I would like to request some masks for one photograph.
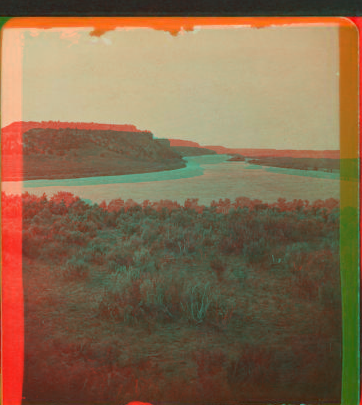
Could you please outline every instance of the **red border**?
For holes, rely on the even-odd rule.
[[[2,354],[2,401],[3,405],[17,405],[21,403],[22,395],[23,372],[24,362],[24,331],[22,265],[22,240],[21,236],[22,228],[22,209],[21,198],[18,205],[6,204],[2,194],[1,199],[1,207],[2,229],[1,233],[2,251]],[[20,149],[16,158],[14,159],[13,164],[17,171],[23,167],[22,151]],[[5,166],[2,161],[1,166],[2,177],[10,174],[10,168]],[[15,139],[21,146],[21,131],[13,135]],[[7,152],[2,144],[1,152],[3,154]]]
[[[2,196],[1,199],[1,211],[3,227],[1,232],[2,240],[2,268],[7,270],[2,272],[2,400],[4,405],[21,405],[22,393],[24,346],[24,329],[22,269],[22,242],[21,238],[22,222],[21,203],[15,216],[12,214]],[[144,26],[150,24],[153,28],[168,31],[175,35],[179,32],[181,26],[185,27],[185,18],[140,18],[136,19],[128,19],[129,25],[136,26],[140,24]],[[7,27],[22,27],[27,26],[34,27],[38,25],[48,28],[52,26],[60,26],[67,20],[70,26],[79,26],[80,20],[68,18],[53,19],[49,18],[45,19],[30,18],[24,19],[16,18],[8,23]],[[266,26],[271,23],[276,24],[300,23],[308,22],[308,18],[266,18],[253,17],[247,22],[260,26]],[[239,22],[234,18],[188,18],[188,25],[205,25],[211,24],[225,25]],[[94,35],[110,28],[119,23],[114,19],[100,19],[95,26]],[[359,31],[359,64],[361,67],[362,57],[361,43],[362,39],[362,17],[348,17],[348,20],[356,25]],[[22,157],[21,152],[13,163],[17,168],[22,169]],[[1,164],[1,171],[3,176],[10,174],[10,169]],[[82,25],[91,25],[94,19],[82,20]],[[326,18],[309,18],[322,24]],[[361,115],[362,93],[360,90],[360,126],[361,128]],[[13,136],[21,142],[21,130]],[[4,228],[11,228],[11,232],[4,232]],[[245,19],[240,18],[240,23],[246,23]],[[123,25],[127,25],[127,19],[123,19]],[[360,70],[359,75],[361,84],[362,75]],[[7,152],[2,145],[2,153]],[[360,144],[360,153],[362,153],[361,142]],[[187,25],[186,29],[191,29]],[[360,199],[362,194],[360,190]]]

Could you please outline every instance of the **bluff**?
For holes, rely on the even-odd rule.
[[[150,131],[140,131],[134,128],[127,128],[131,130],[113,130],[106,126],[104,129],[83,129],[69,127],[64,128],[60,125],[54,128],[30,127],[22,124],[21,128],[12,128],[14,132],[12,137],[9,128],[2,131],[3,167],[3,181],[16,180],[47,179],[58,179],[133,174],[178,169],[186,166],[186,163],[179,154],[171,149],[166,142],[159,142]],[[12,171],[12,162],[21,152],[22,158],[22,165],[13,165]]]

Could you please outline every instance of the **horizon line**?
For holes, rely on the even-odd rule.
[[[337,149],[292,149],[290,148],[282,149],[270,147],[229,147],[221,145],[207,144],[201,144],[193,140],[187,139],[174,138],[170,137],[162,138],[156,137],[152,131],[147,129],[140,129],[134,124],[127,123],[119,124],[115,123],[95,122],[91,121],[87,122],[83,121],[71,121],[49,120],[35,121],[37,120],[29,120],[25,121],[22,120],[18,121],[14,121],[0,128],[0,132],[14,124],[33,123],[37,123],[41,124],[48,123],[78,124],[83,124],[88,125],[95,124],[93,125],[118,126],[125,126],[134,127],[136,133],[140,132],[147,133],[151,133],[156,141],[158,138],[159,140],[163,139],[179,141],[186,142],[191,142],[203,148],[212,147],[218,147],[226,149],[235,149],[254,150],[277,151],[303,151],[307,152],[311,151],[316,152],[321,152],[328,151],[339,152],[341,148]]]

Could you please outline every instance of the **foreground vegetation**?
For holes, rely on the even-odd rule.
[[[51,199],[26,194],[21,197],[3,196],[3,208],[7,217],[16,216],[21,203],[23,211],[23,267],[25,306],[25,370],[23,395],[27,402],[78,403],[106,403],[123,404],[133,400],[169,403],[173,401],[203,404],[247,401],[312,403],[322,401],[339,402],[341,386],[341,306],[339,268],[339,209],[337,200],[316,201],[312,205],[306,201],[287,202],[281,199],[273,205],[243,198],[213,202],[210,207],[199,206],[196,200],[187,200],[183,206],[171,201],[137,204],[130,200],[90,205],[68,193],[59,193]]]

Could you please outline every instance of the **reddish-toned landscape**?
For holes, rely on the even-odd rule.
[[[341,304],[339,270],[339,204],[337,200],[288,202],[282,199],[273,205],[245,198],[215,201],[208,208],[189,198],[184,204],[167,201],[137,203],[120,199],[106,203],[90,205],[69,193],[64,192],[47,199],[26,193],[17,197],[3,195],[4,233],[8,239],[19,237],[13,225],[19,211],[23,211],[23,271],[25,318],[25,358],[23,404],[123,404],[134,399],[155,404],[197,403],[204,405],[256,401],[264,403],[315,402],[339,403],[341,384]]]
[[[358,300],[353,261],[358,252],[353,238],[357,215],[356,189],[359,160],[353,153],[355,121],[344,99],[357,100],[355,95],[344,97],[346,70],[341,63],[341,30],[338,21],[328,24],[272,24],[256,30],[251,20],[198,20],[191,33],[186,19],[175,36],[169,29],[171,21],[163,18],[148,30],[141,20],[130,26],[123,18],[105,30],[86,19],[48,29],[32,27],[15,29],[11,22],[4,25],[2,65],[1,194],[3,281],[3,331],[3,396],[7,405],[253,405],[263,404],[352,405],[348,390],[356,382],[351,378],[358,348],[354,309]]]
[[[198,142],[174,139],[158,139],[148,130],[140,131],[136,126],[127,124],[123,125],[74,122],[50,122],[15,122],[2,129],[2,155],[3,181],[12,181],[29,180],[45,178],[49,179],[74,178],[154,172],[165,170],[172,170],[185,167],[185,162],[182,157],[216,153],[234,155],[234,161],[244,161],[245,157],[252,159],[251,163],[258,165],[306,170],[339,171],[339,151],[255,149],[238,149],[219,146],[201,146]]]
[[[6,149],[9,142],[14,142],[17,138],[20,142],[22,134],[34,128],[52,129],[69,128],[73,129],[113,131],[140,132],[149,132],[151,131],[138,129],[135,125],[125,124],[122,125],[78,122],[64,122],[52,121],[32,122],[15,122],[1,129],[3,148]],[[252,157],[285,157],[308,158],[320,158],[339,159],[340,155],[339,150],[288,150],[266,149],[236,148],[227,148],[223,146],[209,145],[201,145],[197,142],[185,140],[173,139],[169,138],[170,146],[184,146],[211,149],[215,151],[219,154],[239,154]]]
[[[139,203],[124,195],[107,202],[89,203],[68,192],[38,196],[27,192],[17,196],[2,194],[3,212],[7,219],[3,234],[15,239],[14,220],[22,210],[22,239],[25,324],[25,348],[23,405],[78,403],[88,405],[97,402],[114,405],[133,400],[150,401],[156,405],[195,401],[202,405],[237,401],[282,402],[321,402],[338,403],[341,393],[341,303],[339,265],[339,200],[332,198],[313,201],[297,199],[290,201],[280,198],[274,203],[244,197],[215,199],[209,204],[201,203],[192,195],[183,202],[171,200],[156,200],[151,198],[152,183],[143,182],[144,201]],[[269,164],[295,165],[303,161],[322,161],[320,169],[338,151],[279,151],[267,149],[231,149],[214,146],[204,148],[195,142],[155,138],[151,132],[138,130],[135,126],[50,122],[13,123],[3,130],[3,180],[15,175],[11,161],[22,156],[23,162],[17,175],[19,179],[41,179],[43,175],[58,178],[136,173],[171,170],[185,165],[184,156],[205,156],[212,151],[236,157],[231,164],[238,168],[246,162],[237,156],[254,156],[253,164],[279,159]]]
[[[194,147],[210,149],[215,151],[219,154],[240,154],[244,156],[253,157],[284,157],[307,158],[318,158],[339,159],[340,155],[339,150],[289,150],[267,149],[238,148],[227,148],[223,146],[207,145],[201,145],[195,142],[191,141],[187,141],[176,139],[170,139],[171,146],[190,146]]]

